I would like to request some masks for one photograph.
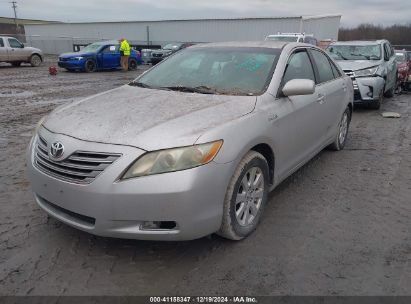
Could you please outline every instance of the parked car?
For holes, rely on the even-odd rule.
[[[43,61],[43,52],[39,49],[31,47],[27,47],[22,43],[14,37],[6,36],[0,36],[0,62],[4,62],[9,63],[16,67],[21,65],[21,63],[30,63],[34,67],[39,66]]]
[[[68,53],[60,54],[58,61],[58,66],[69,71],[75,71],[94,72],[100,70],[107,70],[121,68],[120,59],[119,42],[115,40],[110,41],[105,41],[93,43],[87,46],[79,52]],[[141,53],[131,48],[131,53],[129,59],[129,70],[133,70],[137,69],[138,64],[141,64]]]
[[[317,40],[312,34],[298,33],[280,33],[273,35],[269,35],[264,39],[267,41],[280,41],[295,42],[299,42],[311,44],[317,46],[318,41]]]
[[[162,49],[158,50],[153,50],[151,54],[151,63],[154,65],[158,63],[164,59],[172,54],[176,53],[178,51],[191,46],[195,44],[192,43],[172,43],[165,45]]]
[[[406,90],[411,89],[411,82],[410,71],[411,73],[409,61],[410,60],[409,56],[407,52],[403,50],[395,50],[395,54],[397,62],[398,76],[398,89],[401,90]]]
[[[391,44],[386,40],[379,40],[375,41],[358,41],[336,42],[329,45],[327,51],[337,62],[347,75],[351,77],[354,87],[354,98],[356,104],[365,104],[374,109],[379,109],[382,103],[384,97],[393,97],[397,84],[397,70],[395,54]]]
[[[141,54],[142,63],[145,64],[150,64],[151,62],[151,60],[153,49],[142,49],[140,54]]]
[[[86,99],[62,106],[40,121],[30,144],[27,157],[28,174],[37,204],[53,217],[76,228],[101,236],[156,240],[189,240],[202,237],[215,232],[226,238],[237,240],[244,238],[253,232],[261,218],[271,190],[328,145],[335,150],[342,150],[346,142],[353,106],[353,83],[324,51],[316,47],[305,44],[267,41],[263,42],[240,42],[197,45],[177,53],[146,72],[129,84]]]

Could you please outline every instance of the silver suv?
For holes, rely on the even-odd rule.
[[[43,52],[39,49],[31,47],[27,47],[22,43],[14,37],[4,36],[0,36],[0,62],[5,62],[10,63],[14,66],[20,66],[24,62],[29,63],[35,67],[40,65],[43,61]]]
[[[393,97],[396,88],[397,76],[397,67],[395,53],[390,43],[386,40],[377,40],[375,41],[358,41],[336,42],[329,45],[327,51],[334,60],[336,60],[345,73],[353,79],[354,91],[354,100],[356,104],[366,104],[375,109],[379,109],[384,97]]]

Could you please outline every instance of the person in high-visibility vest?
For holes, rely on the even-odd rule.
[[[130,46],[127,40],[123,38],[122,37],[119,41],[120,45],[119,51],[120,49],[121,58],[120,62],[123,69],[123,71],[128,71],[128,65],[130,53]]]

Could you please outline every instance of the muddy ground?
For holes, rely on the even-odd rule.
[[[230,242],[215,235],[195,241],[167,243],[112,239],[92,236],[50,219],[34,202],[25,173],[24,154],[36,122],[58,105],[119,86],[133,79],[139,72],[68,73],[60,70],[56,77],[48,76],[47,68],[54,58],[48,58],[48,62],[40,68],[0,66],[0,295],[168,295],[172,294],[221,295],[411,295],[411,94],[397,96],[386,101],[381,110],[392,110],[403,114],[401,119],[384,119],[378,111],[359,109],[355,111],[346,149],[341,152],[323,151],[272,193],[260,228],[251,236],[242,242]]]

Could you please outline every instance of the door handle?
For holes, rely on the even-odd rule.
[[[321,104],[324,103],[325,99],[325,95],[321,94],[319,94],[317,100],[317,102]]]

